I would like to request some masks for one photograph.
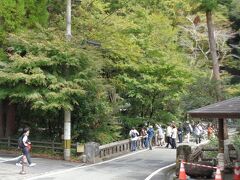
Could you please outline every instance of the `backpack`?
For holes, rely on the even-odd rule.
[[[21,135],[18,139],[18,146],[19,148],[23,148],[24,147],[23,140],[23,135]]]
[[[131,134],[131,138],[135,138],[136,137],[136,133],[132,132]]]

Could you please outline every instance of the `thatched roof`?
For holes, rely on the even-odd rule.
[[[240,97],[236,97],[231,99],[215,103],[207,106],[189,111],[188,110],[188,114],[192,117],[203,118],[240,118]]]

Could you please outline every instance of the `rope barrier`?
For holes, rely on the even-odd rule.
[[[0,158],[0,163],[6,163],[4,162],[14,161],[22,157],[24,155],[20,155],[20,156],[10,159]]]
[[[208,168],[217,169],[217,167],[205,165],[193,163],[183,162],[185,164],[196,166],[200,167],[204,167]]]

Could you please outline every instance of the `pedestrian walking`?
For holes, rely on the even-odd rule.
[[[177,129],[174,123],[172,126],[172,134],[171,139],[172,145],[172,149],[176,149],[176,143],[177,133]]]
[[[171,148],[172,146],[172,128],[170,123],[169,122],[166,130],[166,144],[167,142],[166,148],[168,148],[170,144]]]
[[[35,164],[37,163],[32,163],[31,157],[30,155],[31,143],[29,139],[30,130],[29,128],[25,128],[23,132],[23,133],[19,139],[19,143],[18,145],[19,147],[22,151],[23,156],[25,156],[30,167],[37,165]],[[22,156],[21,158],[19,158],[16,164],[18,166],[22,166],[22,164],[20,162],[24,163],[23,158]]]
[[[182,123],[179,123],[179,127],[177,129],[178,138],[179,142],[177,143],[182,143],[183,141],[182,137],[183,135],[183,130]]]
[[[162,125],[157,125],[157,129],[158,127],[156,135],[157,137],[157,145],[159,146],[163,146],[164,144],[164,138],[165,140],[164,136],[164,132],[161,126]]]
[[[139,132],[134,128],[136,127],[132,127],[132,128],[129,133],[129,135],[131,139],[131,151],[136,151],[137,146],[137,142],[139,134]]]
[[[149,149],[152,150],[152,141],[154,134],[154,130],[152,125],[150,125],[147,131],[148,137]]]

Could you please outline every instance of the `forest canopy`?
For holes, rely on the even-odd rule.
[[[24,126],[29,126],[40,133],[33,135],[37,139],[41,139],[41,133],[48,134],[47,138],[55,137],[60,140],[63,130],[63,122],[64,110],[72,111],[72,136],[74,141],[82,142],[93,141],[104,143],[115,141],[127,137],[129,129],[133,126],[140,127],[147,123],[156,123],[165,124],[171,121],[181,122],[186,120],[186,111],[200,107],[217,101],[216,82],[212,81],[213,71],[212,59],[209,46],[207,21],[205,13],[211,11],[213,15],[216,41],[217,58],[220,68],[220,78],[222,97],[227,98],[240,95],[240,3],[236,0],[197,0],[193,1],[183,0],[176,1],[172,0],[92,0],[72,1],[72,34],[71,41],[66,41],[66,4],[59,0],[0,0],[0,106],[2,110],[0,114],[0,136],[16,135],[18,129]],[[12,117],[5,116],[11,111]],[[14,127],[9,126],[14,123]]]

